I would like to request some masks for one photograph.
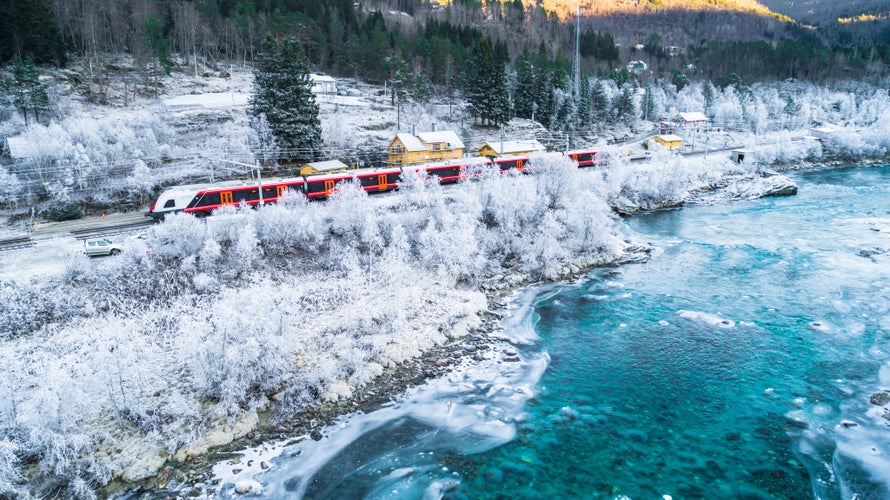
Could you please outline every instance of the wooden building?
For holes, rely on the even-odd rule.
[[[651,142],[666,149],[671,150],[679,150],[682,146],[682,138],[676,135],[672,134],[660,134],[652,137]]]
[[[302,166],[299,171],[301,175],[314,175],[345,171],[350,167],[338,160],[326,160],[328,161],[323,161],[308,163]]]
[[[709,119],[701,112],[680,112],[679,117],[681,126],[685,128],[690,128],[699,129],[704,128],[708,125]]]
[[[546,148],[541,143],[535,139],[515,141],[490,141],[485,143],[479,150],[479,155],[487,157],[522,155],[529,155],[538,152],[544,152]]]
[[[464,145],[455,132],[449,130],[425,132],[414,135],[406,133],[398,133],[388,146],[388,156],[386,164],[390,166],[400,165],[402,166],[461,158],[463,155]]]

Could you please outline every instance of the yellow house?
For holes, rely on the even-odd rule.
[[[327,161],[320,161],[306,164],[300,168],[299,173],[302,175],[311,175],[344,171],[348,169],[348,166],[338,160],[329,160]]]
[[[534,139],[529,140],[515,141],[494,141],[486,142],[479,150],[479,154],[486,157],[528,155],[537,152],[542,152],[546,149],[540,142]]]
[[[387,164],[389,166],[414,164],[461,158],[463,154],[464,145],[455,132],[451,131],[435,131],[422,133],[415,135],[404,133],[398,133],[389,145]]]
[[[682,138],[676,135],[672,134],[663,134],[654,136],[651,140],[652,143],[657,144],[669,150],[679,150],[682,145]]]

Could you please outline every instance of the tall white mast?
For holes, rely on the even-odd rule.
[[[580,5],[577,9],[576,20],[576,27],[575,48],[573,60],[573,89],[576,100],[580,94],[580,9]]]

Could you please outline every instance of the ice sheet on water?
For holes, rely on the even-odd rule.
[[[271,498],[313,496],[327,492],[333,487],[353,495],[364,496],[372,492],[381,497],[405,495],[417,497],[454,488],[456,479],[449,471],[434,466],[442,452],[465,454],[479,453],[512,440],[516,434],[515,422],[522,421],[526,402],[537,393],[535,387],[550,359],[535,343],[538,338],[533,329],[532,299],[540,292],[534,289],[514,299],[513,305],[520,304],[504,322],[504,336],[514,343],[497,343],[483,360],[466,360],[450,373],[409,391],[395,404],[367,414],[359,413],[346,416],[323,430],[320,441],[305,440],[279,451],[280,455],[266,472],[245,469],[238,474],[227,474],[227,463],[214,468],[216,478],[222,482],[221,491],[230,491],[236,481],[257,480],[262,483],[262,496]]]
[[[732,328],[736,326],[736,322],[729,319],[723,318],[717,314],[713,314],[702,312],[680,310],[676,313],[681,317],[688,320],[704,323],[721,328]]]

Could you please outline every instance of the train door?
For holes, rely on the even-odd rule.
[[[281,199],[284,195],[287,190],[288,190],[288,186],[284,185],[280,185],[276,186],[276,195],[277,199]]]
[[[459,169],[459,173],[460,179],[464,179],[464,180],[468,178],[468,165],[461,165]]]
[[[388,188],[388,175],[386,174],[382,174],[377,177],[378,182],[377,184],[378,186],[378,190],[381,191],[386,191]]]
[[[220,204],[223,205],[233,205],[234,203],[233,199],[233,195],[231,191],[226,191],[228,192],[221,192],[220,195]]]
[[[516,164],[516,170],[521,173],[523,170],[523,160],[517,160],[515,166]]]
[[[325,196],[329,196],[333,193],[335,186],[335,181],[333,180],[325,180],[324,183],[324,188]]]

